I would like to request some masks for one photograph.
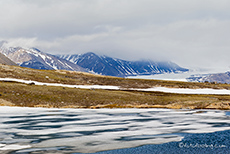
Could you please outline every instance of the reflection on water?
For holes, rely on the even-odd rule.
[[[54,153],[92,153],[96,152],[103,153],[133,153],[132,150],[137,151],[141,149],[148,150],[152,153],[151,149],[158,149],[162,146],[179,150],[187,149],[200,150],[205,146],[211,150],[215,149],[211,146],[220,146],[214,148],[220,150],[229,150],[228,142],[224,142],[229,139],[230,121],[229,123],[230,116],[229,112],[224,111],[204,110],[180,110],[158,109],[69,109],[22,108],[15,107],[0,107],[0,153],[7,153],[11,152],[16,153],[41,153],[45,152]],[[217,133],[216,137],[209,140]],[[210,139],[206,141],[204,136]],[[115,150],[112,149],[121,149]]]

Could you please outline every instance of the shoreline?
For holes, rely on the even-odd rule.
[[[52,109],[167,109],[184,110],[226,110],[226,111],[230,110],[229,104],[228,106],[221,106],[220,104],[216,106],[212,105],[212,107],[198,108],[193,107],[195,106],[188,106],[184,107],[179,105],[177,106],[152,105],[138,105],[134,106],[130,105],[123,106],[109,105],[110,104],[106,105],[88,106],[90,107],[82,106],[73,106],[55,107],[51,107],[44,105],[30,106],[26,106],[8,105],[4,105],[0,104],[0,107],[10,107],[35,108]]]

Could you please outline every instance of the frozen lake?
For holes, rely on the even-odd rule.
[[[90,153],[178,153],[226,153],[230,151],[230,111],[205,110],[181,110],[159,109],[58,109],[36,108],[6,107],[0,107],[0,153]]]

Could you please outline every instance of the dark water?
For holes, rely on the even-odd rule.
[[[153,154],[157,153],[158,154],[187,154],[185,153],[192,154],[226,154],[230,153],[230,132],[229,130],[227,131],[223,131],[212,133],[191,134],[183,134],[185,138],[181,140],[183,141],[175,142],[171,142],[163,144],[146,145],[133,148],[124,149],[112,150],[108,151],[98,152],[95,154],[118,154],[116,153],[123,154],[138,154],[142,153]]]
[[[0,153],[15,153],[24,154],[29,153],[33,154],[42,153],[95,153],[102,154],[107,153],[111,154],[120,153],[199,153],[230,153],[230,112],[225,111],[205,110],[179,110],[157,109],[101,109],[97,110],[87,109],[58,109],[24,108],[0,107]]]

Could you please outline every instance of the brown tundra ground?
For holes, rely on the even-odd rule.
[[[46,86],[31,85],[13,82],[0,82],[0,105],[30,107],[43,107],[66,108],[171,108],[178,109],[182,108],[189,109],[230,109],[230,95],[207,95],[185,94],[178,94],[158,92],[148,92],[129,90],[125,90],[127,88],[148,88],[157,86],[175,88],[188,88],[195,89],[202,88],[225,89],[230,89],[230,85],[228,84],[194,83],[190,82],[165,81],[157,80],[129,79],[96,75],[87,73],[68,71],[44,70],[38,70],[20,67],[16,66],[0,65],[0,78],[13,78],[43,82],[50,83],[58,83],[76,85],[112,85],[121,87],[123,90],[112,90],[88,89],[70,88]]]

